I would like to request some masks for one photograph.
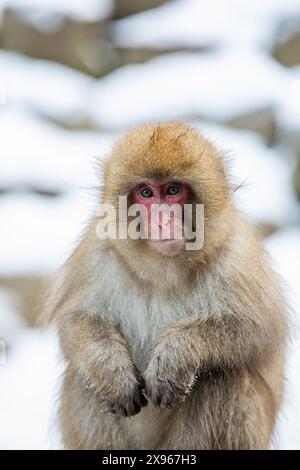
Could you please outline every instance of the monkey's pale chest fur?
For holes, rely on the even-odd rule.
[[[150,351],[163,328],[177,321],[188,318],[197,317],[208,310],[207,296],[202,295],[202,289],[200,284],[187,296],[182,292],[175,292],[171,294],[163,294],[156,290],[146,291],[135,280],[124,275],[122,265],[113,257],[109,258],[109,273],[101,277],[98,284],[102,315],[117,325],[125,336],[129,345],[134,362],[141,370],[145,367]]]

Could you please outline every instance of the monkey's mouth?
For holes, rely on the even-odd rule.
[[[150,237],[149,241],[155,243],[168,243],[177,242],[181,242],[183,241],[183,237],[181,238],[170,237],[168,238],[155,238],[151,239]]]
[[[185,245],[185,241],[184,238],[179,239],[175,238],[166,238],[164,239],[149,239],[148,242],[154,249],[163,253],[168,254],[175,254],[183,250]]]

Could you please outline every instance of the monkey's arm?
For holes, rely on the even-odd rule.
[[[86,312],[76,312],[68,311],[63,313],[58,321],[58,331],[62,350],[67,361],[74,372],[82,377],[83,386],[95,392],[106,408],[113,413],[129,416],[138,413],[142,406],[146,405],[146,400],[142,392],[143,384],[138,372],[131,359],[125,339],[119,330],[110,322],[97,315],[92,315]]]
[[[163,332],[156,345],[144,376],[146,385],[146,393],[153,403],[159,406],[169,406],[173,403],[184,398],[194,381],[197,373],[204,373],[215,370],[240,370],[267,358],[277,346],[280,333],[272,324],[272,319],[252,316],[245,317],[234,314],[224,314],[222,315],[207,315],[197,319],[190,319],[178,322],[170,326]]]

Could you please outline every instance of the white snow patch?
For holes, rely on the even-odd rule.
[[[262,138],[251,132],[231,129],[219,126],[209,125],[204,123],[196,125],[198,129],[223,152],[229,161],[229,168],[233,183],[233,189],[243,183],[242,187],[233,194],[239,208],[254,222],[282,225],[294,220],[297,209],[297,203],[290,183],[292,170],[289,161],[278,150],[266,148]]]
[[[71,116],[82,115],[88,88],[94,79],[80,72],[63,65],[48,61],[29,58],[16,53],[1,50],[0,53],[0,81],[2,92],[2,99],[3,105],[22,104],[35,109],[45,115],[55,118],[62,118]]]
[[[296,314],[296,318],[299,323],[300,328],[300,278],[299,274],[300,258],[300,229],[297,227],[289,227],[274,234],[267,239],[267,247],[274,261],[274,265],[279,274],[286,281],[288,288],[283,290],[289,294],[290,301]]]
[[[6,221],[1,228],[0,237],[0,272],[1,276],[10,275],[21,275],[38,273],[42,275],[56,268],[65,261],[74,245],[78,239],[87,220],[93,211],[94,201],[90,195],[82,192],[82,194],[65,196],[53,201],[49,201],[30,195],[5,196],[0,199],[0,208],[1,218]]]
[[[0,184],[35,184],[40,187],[52,187],[67,190],[71,187],[87,187],[97,184],[95,171],[91,164],[93,159],[101,159],[111,147],[112,136],[87,131],[79,132],[68,131],[50,124],[36,117],[31,113],[21,108],[4,106],[0,111],[0,130],[1,134],[0,147]]]
[[[290,68],[289,73],[289,80],[286,84],[282,91],[279,95],[276,105],[277,114],[277,118],[280,125],[284,131],[294,132],[298,134],[298,138],[299,140],[300,120],[300,66]]]
[[[0,287],[0,339],[9,345],[14,343],[17,333],[21,331],[24,327],[25,323],[20,316],[18,310],[18,306],[19,308],[17,297],[14,291],[8,288]]]
[[[112,0],[41,0],[0,0],[0,12],[9,7],[20,11],[30,20],[38,19],[32,13],[33,10],[37,10],[42,12],[45,15],[57,14],[67,16],[77,20],[87,21],[91,21],[107,17],[112,12],[113,6]]]
[[[280,19],[289,16],[299,15],[300,0],[257,0],[251,1],[229,0],[178,0],[174,0],[156,9],[139,13],[130,17],[116,21],[113,30],[116,42],[120,44],[132,47],[174,47],[183,46],[190,47],[217,44],[221,47],[230,46],[246,47],[260,45],[268,46],[274,37]]]
[[[69,252],[69,246],[78,237],[85,222],[94,209],[98,194],[96,190],[100,183],[100,177],[93,165],[94,161],[102,158],[110,148],[113,136],[82,132],[75,133],[57,128],[35,118],[31,114],[19,109],[4,108],[0,112],[0,127],[1,131],[0,150],[0,187],[14,187],[52,190],[59,191],[63,195],[53,198],[41,197],[29,192],[8,193],[0,198],[1,229],[0,234],[0,274],[20,274],[36,272],[44,272],[54,268],[63,261]],[[16,129],[18,129],[18,136],[16,139]]]
[[[60,372],[57,361],[57,348],[56,341],[52,334],[42,334],[37,330],[24,329],[17,337],[13,348],[7,352],[6,364],[0,366],[0,387],[1,391],[0,406],[1,425],[0,430],[0,449],[46,449],[50,447],[49,429],[55,397],[56,385]]]
[[[286,298],[293,310],[291,317],[291,344],[288,351],[286,369],[286,386],[285,397],[283,405],[278,421],[275,437],[276,448],[285,449],[300,449],[300,374],[300,280],[299,276],[300,256],[300,229],[291,227],[274,234],[266,241],[266,245],[271,255],[275,269],[282,278],[283,290]]]
[[[285,69],[261,52],[228,49],[228,50],[204,54],[176,53],[156,58],[145,64],[124,66],[100,80],[96,80],[91,88],[88,107],[94,119],[100,127],[123,128],[141,122],[152,120],[167,120],[177,118],[189,118],[193,117],[206,118],[219,121],[226,120],[255,110],[272,106],[280,93],[290,85],[289,77]]]

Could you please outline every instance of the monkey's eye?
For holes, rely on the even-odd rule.
[[[146,187],[145,186],[142,190],[141,188],[140,195],[144,198],[151,198],[153,196],[153,192],[150,188]]]
[[[173,184],[169,186],[166,191],[166,194],[171,196],[175,196],[179,194],[181,190],[179,185],[177,184]]]

